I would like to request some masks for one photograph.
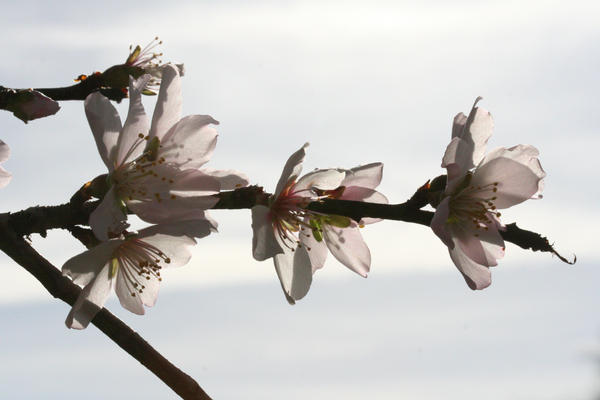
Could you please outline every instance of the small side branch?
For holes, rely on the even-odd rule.
[[[427,226],[430,226],[434,213],[430,211],[418,209],[412,206],[412,199],[404,203],[394,205],[369,203],[353,201],[328,199],[310,203],[306,208],[310,210],[326,214],[335,214],[345,216],[358,221],[362,218],[367,217],[401,221],[415,223]],[[506,231],[499,231],[504,240],[512,243],[524,249],[530,249],[534,251],[549,252],[555,255],[562,261],[569,264],[573,264],[577,261],[575,256],[572,262],[558,253],[545,237],[537,233],[519,228],[515,223],[506,225]]]

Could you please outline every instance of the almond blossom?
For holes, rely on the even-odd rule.
[[[200,220],[181,223],[154,225],[141,230],[138,234],[127,234],[104,242],[68,260],[62,267],[63,274],[72,278],[73,282],[84,287],[67,317],[66,324],[68,328],[84,329],[102,308],[112,289],[114,289],[121,304],[124,308],[136,314],[145,314],[144,306],[150,307],[154,305],[157,299],[162,269],[186,265],[191,257],[190,248],[197,242],[189,236],[191,228],[195,237],[207,236],[213,228],[209,222]]]
[[[462,274],[471,289],[483,289],[491,284],[491,275],[489,267],[497,265],[497,259],[503,258],[505,249],[504,241],[498,230],[505,229],[499,220],[500,214],[497,210],[510,207],[531,198],[540,198],[545,174],[537,157],[539,153],[535,147],[528,145],[519,145],[509,148],[497,148],[485,155],[486,144],[493,131],[493,121],[489,112],[476,106],[481,98],[477,98],[468,118],[461,112],[454,119],[451,141],[447,148],[442,161],[442,167],[447,168],[447,182],[443,197],[437,208],[431,224],[433,231],[448,247],[451,259]]]
[[[10,149],[8,145],[0,139],[0,163],[7,161],[10,155]],[[7,186],[13,176],[1,166],[0,167],[0,188]]]
[[[205,210],[216,204],[219,191],[246,185],[248,181],[244,175],[234,171],[220,171],[200,169],[210,159],[216,145],[217,133],[213,126],[219,123],[208,115],[191,115],[181,119],[181,88],[179,72],[176,67],[168,64],[162,67],[162,82],[151,124],[146,116],[141,100],[141,92],[150,77],[146,75],[139,79],[130,81],[130,99],[128,116],[123,127],[116,110],[107,98],[98,93],[91,94],[85,101],[85,111],[101,157],[109,171],[110,189],[90,218],[90,225],[99,239],[105,240],[110,236],[118,235],[123,229],[126,218],[126,207],[148,222],[159,223],[180,219],[196,219],[205,217]]]
[[[313,273],[324,265],[328,250],[342,263],[365,278],[370,266],[370,253],[359,232],[359,224],[347,217],[335,215],[326,215],[304,209],[310,202],[327,198],[367,201],[387,202],[384,196],[372,189],[379,184],[381,178],[382,164],[378,163],[356,168],[348,171],[337,169],[316,170],[298,179],[302,169],[307,143],[302,148],[293,154],[286,163],[275,192],[269,200],[268,205],[257,205],[252,208],[253,246],[253,255],[256,260],[261,261],[273,258],[277,274],[287,300],[291,304],[305,296],[311,285]],[[376,220],[364,220],[361,224],[373,222]]]

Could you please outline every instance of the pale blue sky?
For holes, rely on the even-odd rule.
[[[451,120],[458,111],[467,112],[477,95],[495,118],[496,130],[489,147],[526,143],[538,146],[547,175],[544,198],[503,212],[503,220],[546,234],[567,256],[576,252],[581,262],[572,268],[545,254],[529,253],[509,244],[506,256],[494,270],[492,288],[473,294],[455,270],[442,243],[425,227],[389,222],[374,225],[364,232],[373,255],[372,273],[365,281],[331,259],[317,275],[309,296],[291,309],[283,299],[271,263],[252,260],[249,211],[214,211],[221,232],[199,242],[190,266],[169,273],[157,305],[143,319],[123,313],[114,302],[109,305],[177,364],[182,364],[216,398],[240,398],[242,388],[248,398],[349,398],[363,379],[368,390],[381,389],[380,398],[494,398],[521,398],[562,399],[579,388],[582,399],[594,390],[595,367],[589,360],[600,334],[596,267],[600,257],[597,247],[597,179],[600,117],[598,113],[600,12],[595,2],[510,1],[406,2],[181,2],[177,7],[163,2],[106,2],[102,3],[3,2],[3,14],[15,17],[2,22],[0,84],[11,87],[68,85],[73,77],[125,61],[129,44],[144,44],[159,34],[166,61],[185,62],[184,114],[209,114],[221,121],[219,142],[210,167],[242,169],[255,182],[272,191],[286,158],[306,141],[310,142],[305,171],[318,167],[350,167],[379,160],[385,164],[382,191],[394,202],[402,202],[424,181],[443,172],[439,162],[450,137]],[[0,334],[0,353],[5,366],[0,391],[22,390],[22,375],[62,383],[49,385],[45,396],[62,397],[75,369],[77,391],[108,381],[120,386],[112,392],[170,396],[155,380],[92,328],[80,333],[68,331],[63,324],[68,308],[50,298],[25,271],[2,255],[0,305],[7,332]],[[105,171],[96,151],[80,102],[63,102],[57,116],[25,124],[5,112],[0,113],[1,138],[11,146],[13,156],[5,165],[15,178],[2,192],[4,211],[15,211],[36,204],[62,204],[85,181]],[[83,248],[62,232],[52,232],[46,241],[34,235],[34,246],[58,266]],[[24,332],[51,337],[43,348],[33,351]],[[335,333],[332,316],[343,318],[341,340]],[[187,331],[182,340],[169,330]],[[281,319],[280,335],[273,335]]]

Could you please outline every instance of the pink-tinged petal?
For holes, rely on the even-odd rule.
[[[477,229],[471,228],[471,221],[465,221],[461,223],[450,224],[450,230],[454,240],[461,248],[464,254],[476,263],[487,267],[497,265],[497,258],[503,257],[504,241],[493,223],[486,226],[488,229],[481,228]],[[481,243],[486,241],[486,247]]]
[[[303,247],[299,247],[294,251],[286,247],[283,254],[278,254],[274,256],[274,262],[276,271],[286,298],[290,304],[294,304],[298,300],[304,297],[310,288],[312,281],[312,269],[309,256],[307,252]]]
[[[188,263],[191,258],[191,247],[195,245],[196,241],[187,235],[188,228],[184,222],[178,227],[176,222],[171,224],[163,224],[141,230],[137,239],[153,246],[162,251],[166,256],[170,258],[170,263],[163,263],[163,267],[174,268],[179,267]]]
[[[261,205],[258,205],[251,208],[252,218],[253,240],[252,250],[254,259],[258,261],[263,261],[276,255],[284,252],[284,251],[276,239],[274,230],[271,219],[269,208]]]
[[[453,121],[452,132],[452,138],[457,137],[459,137],[463,133],[465,125],[466,125],[467,117],[464,113],[460,112],[455,117]]]
[[[324,240],[318,241],[315,239],[313,233],[309,229],[305,228],[301,228],[302,230],[299,236],[300,238],[301,244],[307,251],[310,261],[313,275],[315,271],[323,267],[327,257],[328,252],[327,247]],[[304,222],[308,225],[308,218],[306,218]]]
[[[274,196],[277,198],[290,181],[296,180],[302,170],[302,165],[309,143],[305,143],[301,148],[290,156],[285,165],[275,190]]]
[[[340,228],[328,225],[323,225],[323,233],[324,239],[329,250],[336,259],[347,267],[361,276],[366,277],[370,269],[371,259],[370,252],[360,233],[358,226],[355,221],[352,221],[351,226],[347,228]]]
[[[131,296],[131,292],[127,292],[127,288],[125,285],[125,278],[120,268],[119,273],[121,274],[117,280],[115,291],[123,307],[139,315],[145,313],[144,305],[148,307],[153,307],[157,300],[161,282],[157,279],[152,279],[148,280],[143,277],[138,275],[133,278],[139,285],[144,285],[144,288],[141,292],[137,291],[135,296]]]
[[[236,189],[242,187],[246,187],[249,183],[249,179],[245,174],[235,170],[215,170],[206,168],[202,168],[202,172],[215,178],[219,182],[220,186],[220,190],[231,190]]]
[[[308,189],[332,190],[339,187],[344,179],[346,172],[342,170],[334,169],[326,169],[322,170],[315,170],[305,175],[299,179],[294,187],[294,193]]]
[[[492,194],[498,198],[494,202],[495,206],[500,209],[510,207],[538,195],[541,187],[540,183],[545,175],[537,158],[533,157],[526,163],[519,162],[514,156],[509,149],[501,149],[502,151],[496,151],[492,154],[498,157],[486,157],[485,162],[480,165],[475,171],[471,183],[472,185],[482,187],[493,184],[497,182],[497,192]]]
[[[161,147],[159,151],[159,157],[163,157],[167,162],[186,169],[198,168],[209,161],[216,146],[217,136],[216,129],[209,124],[219,124],[212,117],[203,115],[192,115],[184,118],[171,127],[161,140]]]
[[[142,237],[151,236],[155,234],[160,234],[172,236],[187,236],[191,238],[200,238],[208,236],[211,233],[216,231],[216,227],[215,222],[205,218],[207,216],[205,212],[202,212],[202,218],[196,219],[184,219],[174,218],[175,222],[165,223],[151,226],[140,231],[138,236]],[[189,242],[191,246],[194,242]]]
[[[355,186],[366,188],[373,189],[379,185],[382,179],[383,167],[383,163],[377,162],[353,168],[346,172],[346,176],[341,185],[348,187]]]
[[[114,171],[116,160],[116,146],[122,126],[118,112],[108,99],[97,91],[87,96],[84,104],[86,116],[94,137],[100,156],[110,172]]]
[[[121,165],[127,162],[132,161],[139,157],[142,153],[147,142],[140,139],[140,135],[147,136],[149,128],[149,122],[142,104],[141,96],[141,92],[151,76],[145,75],[135,82],[131,76],[129,79],[129,108],[127,117],[117,143],[116,150],[116,161],[117,165]]]
[[[65,323],[68,328],[79,329],[85,329],[89,323],[102,308],[111,290],[113,280],[109,277],[110,267],[107,265],[98,272],[98,274],[83,289],[72,308],[67,317]]]
[[[447,148],[442,161],[442,168],[448,168],[448,175],[449,181],[464,174],[467,170],[472,168],[480,162],[484,155],[487,142],[493,133],[493,121],[489,112],[476,106],[478,101],[482,98],[478,97],[466,121],[464,119],[464,115],[459,114],[455,117],[451,141]],[[459,131],[461,126],[463,126],[462,131]]]
[[[187,170],[179,171],[170,177],[173,181],[170,185],[170,193],[179,197],[186,197],[209,196],[218,194],[220,190],[220,182],[214,177],[204,173],[203,171],[194,169],[185,169]]]
[[[110,236],[117,236],[128,226],[126,222],[127,217],[122,208],[121,201],[117,199],[113,186],[106,194],[101,202],[95,210],[90,215],[89,223],[95,235],[99,240],[104,241],[108,240]]]
[[[439,204],[433,217],[430,225],[435,234],[439,237],[446,246],[453,249],[454,242],[450,233],[448,229],[447,222],[449,215],[449,202],[450,198],[446,197]]]
[[[143,285],[149,287],[152,293],[157,295],[158,289],[154,290],[156,285],[154,284],[155,279],[146,280],[144,276],[136,274],[132,271],[125,271],[125,267],[120,266],[117,272],[117,276],[115,288],[115,292],[122,307],[135,314],[140,315],[146,314],[139,293],[134,292],[133,283],[137,283],[138,286]]]
[[[0,167],[0,188],[2,188],[8,185],[12,178],[12,174],[7,171],[2,167]]]
[[[161,84],[153,116],[149,135],[152,138],[157,137],[162,140],[163,136],[167,133],[172,126],[180,120],[182,107],[181,82],[178,70],[174,65],[167,64],[162,67],[162,77]]]
[[[490,113],[486,110],[474,105],[474,107],[469,116],[465,128],[468,134],[465,138],[469,144],[473,146],[472,155],[472,166],[478,165],[485,155],[486,145],[493,132],[494,124]],[[479,97],[475,104],[477,104],[477,102],[480,98]]]
[[[0,163],[7,161],[10,156],[10,149],[8,145],[4,142],[1,139],[0,141]]]
[[[385,195],[373,189],[362,187],[354,186],[350,186],[345,188],[341,196],[338,197],[338,199],[345,200],[359,201],[375,203],[382,204],[388,204],[389,202]]]
[[[480,290],[488,287],[491,283],[491,273],[488,267],[486,267],[475,262],[464,253],[459,245],[455,245],[453,249],[449,249],[450,256],[453,262],[458,269],[460,271],[469,287],[473,290]]]
[[[184,197],[173,199],[169,198],[160,202],[156,201],[140,202],[128,202],[128,206],[138,217],[147,222],[157,224],[167,223],[178,220],[202,219],[205,215],[204,210],[211,208],[218,202],[218,198],[211,196],[197,196],[195,197]]]
[[[452,181],[463,176],[469,169],[473,167],[472,162],[472,150],[466,142],[461,137],[454,137],[447,147],[443,157],[441,167],[447,169],[448,182],[448,186],[450,186]]]
[[[96,246],[73,257],[65,262],[62,268],[63,275],[71,277],[73,282],[80,286],[86,286],[92,281],[112,258],[116,248],[120,246],[124,241],[120,239],[116,239],[103,242]]]

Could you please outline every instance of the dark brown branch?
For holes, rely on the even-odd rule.
[[[34,207],[9,215],[9,224],[18,235],[28,235],[34,233],[45,235],[46,230],[59,228],[68,229],[76,225],[87,225],[90,214],[97,205],[99,201],[85,201],[89,196],[86,192],[96,193],[105,182],[105,175],[101,175],[90,183],[83,186],[73,197],[69,203],[58,206],[46,207]],[[308,204],[306,208],[319,213],[342,215],[358,221],[363,218],[368,217],[409,222],[429,226],[434,213],[430,211],[420,210],[428,202],[428,184],[425,184],[405,203],[391,205],[344,200],[326,199]],[[267,204],[268,199],[271,194],[265,192],[261,186],[250,186],[232,191],[219,193],[219,201],[212,209],[248,209],[257,204]],[[514,224],[508,224],[506,230],[500,232],[504,239],[522,248],[534,251],[549,252],[556,255],[560,260],[572,264],[577,260],[569,261],[555,250],[546,238],[537,233],[519,228]]]
[[[362,218],[367,217],[402,221],[416,223],[427,226],[430,226],[434,213],[430,211],[425,211],[411,207],[410,200],[405,203],[393,205],[368,203],[340,200],[326,199],[321,201],[310,203],[306,209],[326,214],[334,214],[346,216],[358,221]],[[534,251],[549,252],[555,255],[562,261],[569,264],[573,264],[577,261],[575,256],[573,262],[560,255],[553,247],[546,238],[537,233],[519,228],[517,227],[516,223],[506,225],[506,231],[499,231],[504,240],[512,243],[522,248]]]
[[[127,92],[122,90],[124,88],[106,87],[102,74],[97,73],[89,76],[77,84],[65,87],[55,88],[39,88],[35,89],[56,101],[75,100],[84,100],[90,94],[94,92],[99,91],[105,96],[111,100],[119,102],[127,96]]]
[[[166,359],[138,334],[107,310],[103,308],[94,318],[91,322],[95,325],[118,345],[152,372],[180,396],[185,399],[199,399],[210,400],[210,398],[194,380]],[[14,232],[11,226],[9,214],[1,214],[0,219],[0,249],[34,276],[48,291],[54,297],[60,299],[72,306],[82,290],[58,271],[55,267],[39,254],[20,236]]]

